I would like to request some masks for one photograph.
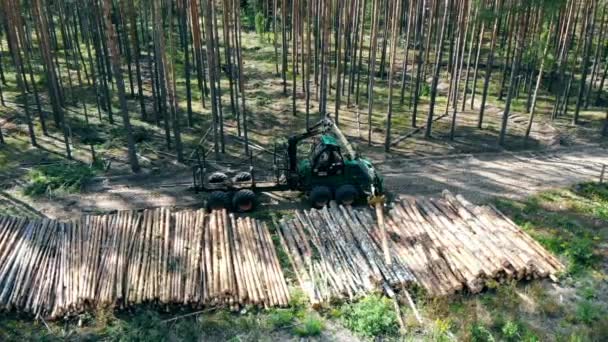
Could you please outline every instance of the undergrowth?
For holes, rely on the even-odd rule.
[[[341,309],[341,316],[346,327],[358,334],[366,337],[389,336],[396,335],[399,328],[397,322],[397,318],[391,302],[388,298],[377,295],[371,295],[355,303],[349,304],[344,304]]]
[[[32,197],[38,197],[58,191],[69,193],[75,193],[80,191],[85,183],[94,177],[98,170],[97,168],[81,164],[73,163],[61,163],[57,164],[42,165],[35,168],[28,172],[27,177],[27,184],[23,191],[25,195]]]

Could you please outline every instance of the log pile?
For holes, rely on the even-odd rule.
[[[288,290],[270,234],[264,223],[248,218],[237,218],[222,211],[207,213],[203,210],[173,212],[168,209],[160,208],[151,210],[119,212],[115,214],[95,216],[85,216],[70,222],[59,222],[54,220],[0,217],[0,308],[51,318],[56,318],[103,306],[125,307],[143,303],[152,303],[165,307],[172,305],[211,306],[222,306],[235,309],[243,305],[266,307],[287,305],[289,300]]]
[[[349,207],[333,206],[319,210],[296,211],[294,219],[283,219],[276,223],[282,246],[287,253],[300,286],[313,305],[343,299],[355,299],[375,290],[393,291],[391,289],[409,285],[414,279],[405,265],[396,260],[388,265],[385,261],[380,240],[375,230],[371,212],[367,210],[354,210]]]
[[[441,199],[412,198],[401,198],[391,211],[387,226],[393,243],[398,246],[399,257],[406,263],[418,281],[432,296],[444,296],[465,289],[473,293],[479,293],[490,281],[497,282],[513,279],[548,277],[555,279],[556,275],[564,270],[564,266],[537,242],[493,206],[475,206],[459,195],[455,196],[446,190]]]
[[[477,293],[487,286],[489,282],[547,277],[554,279],[565,268],[560,262],[514,223],[493,206],[475,206],[462,197],[444,191],[442,199],[402,197],[394,205],[385,219],[384,225],[388,238],[389,263],[384,261],[382,234],[371,209],[353,209],[349,207],[334,206],[320,210],[296,211],[294,218],[281,220],[277,224],[283,248],[287,251],[301,287],[313,304],[338,299],[352,299],[371,291],[382,290],[389,295],[414,282],[425,289],[432,296],[446,296],[462,290]]]

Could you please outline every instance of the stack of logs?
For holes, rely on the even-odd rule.
[[[465,288],[472,293],[480,292],[490,281],[497,282],[513,279],[549,277],[555,280],[558,273],[564,271],[564,266],[552,255],[508,218],[493,206],[475,206],[459,195],[455,196],[446,190],[442,199],[408,198],[404,197],[395,205],[387,222],[387,228],[395,255],[406,263],[418,281],[431,295],[440,296],[448,295]]]
[[[382,290],[391,292],[393,288],[399,288],[410,285],[414,278],[405,266],[396,260],[389,264],[385,263],[380,242],[371,212],[364,210],[354,210],[349,207],[331,205],[320,210],[296,211],[294,219],[283,219],[276,223],[283,248],[287,253],[300,286],[313,305],[338,299],[355,299],[375,290]]]
[[[554,279],[556,275],[564,270],[564,266],[553,256],[492,205],[481,207],[473,205],[463,198],[444,191],[442,199],[403,197],[396,203],[385,218],[385,231],[390,261],[390,266],[384,261],[382,243],[384,230],[379,228],[370,209],[355,210],[342,206],[306,211],[296,211],[295,218],[281,220],[277,225],[280,229],[283,248],[287,251],[301,287],[313,303],[326,302],[335,299],[353,298],[375,290],[383,290],[388,294],[398,291],[411,282],[412,278],[432,296],[446,296],[461,290],[467,290],[473,293],[481,291],[490,282],[500,282],[511,279],[546,277]]]
[[[0,307],[50,318],[55,318],[102,306],[129,306],[141,303],[154,303],[160,305],[223,306],[235,309],[248,304],[266,307],[288,305],[289,294],[270,234],[264,223],[248,218],[237,218],[222,211],[207,213],[203,210],[172,212],[168,209],[160,208],[151,210],[119,212],[115,214],[95,216],[85,216],[70,222],[59,222],[54,220],[0,217]]]

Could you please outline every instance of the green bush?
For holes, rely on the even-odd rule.
[[[305,337],[316,336],[320,335],[323,330],[324,326],[322,321],[315,317],[311,315],[307,315],[302,321],[300,325],[296,326],[293,331],[293,333],[301,337]]]
[[[597,183],[583,183],[578,186],[579,192],[582,196],[586,197],[595,201],[604,202],[608,202],[608,184],[606,183],[601,184]]]
[[[585,300],[577,304],[576,311],[576,320],[585,324],[589,325],[600,319],[602,317],[602,313],[600,312],[600,308],[592,302],[588,300]]]
[[[371,337],[383,335],[393,335],[397,334],[398,330],[397,318],[389,299],[377,295],[373,295],[363,299],[357,303],[344,305],[342,309],[345,325],[354,332],[367,337]]]
[[[88,166],[74,163],[71,164],[65,163],[60,164],[44,165],[30,171],[27,176],[29,182],[24,191],[25,195],[33,197],[41,196],[52,191],[61,190],[70,193],[79,192],[85,183],[95,175],[96,170]]]
[[[600,219],[608,221],[608,184],[590,183],[583,183],[577,187],[578,194],[585,198],[586,198],[593,202],[592,204],[587,206],[586,211],[590,214]]]
[[[483,325],[479,323],[475,323],[470,326],[470,340],[474,342],[493,342],[496,340],[495,339],[490,331]]]
[[[278,309],[272,310],[269,314],[268,321],[272,327],[276,329],[279,328],[285,327],[292,324],[294,320],[295,316],[292,310],[284,309]]]
[[[594,253],[594,246],[595,244],[591,237],[585,236],[581,236],[573,239],[568,245],[565,254],[570,260],[573,267],[587,267],[593,265],[596,257]]]
[[[503,326],[501,330],[503,337],[508,341],[517,341],[521,340],[521,335],[519,323],[511,321],[507,321]]]
[[[421,91],[420,96],[425,97],[431,96],[430,95],[431,91],[431,87],[427,84],[423,84],[422,86],[422,90]]]
[[[146,341],[151,342],[168,340],[170,336],[170,332],[162,322],[158,313],[150,310],[144,310],[146,311],[141,311],[136,315],[134,315],[127,320],[114,320],[106,329],[106,334],[107,340],[114,341]]]
[[[257,12],[255,16],[255,28],[256,32],[260,37],[261,40],[266,30],[266,21],[264,16],[262,12]]]

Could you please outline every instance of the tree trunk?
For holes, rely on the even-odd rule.
[[[551,40],[548,35],[545,45],[537,78],[537,81],[535,86],[531,103],[530,108],[530,115],[528,123],[525,134],[525,139],[527,140],[530,134],[536,110],[536,105],[538,94],[542,80],[547,57],[548,55]],[[552,19],[549,25],[549,33],[552,29],[553,25],[553,21]]]
[[[32,6],[33,16],[36,20],[39,36],[39,43],[41,52],[46,68],[46,80],[53,111],[54,122],[57,127],[61,127],[63,124],[63,113],[61,96],[60,92],[60,88],[50,47],[50,42],[48,26],[46,16],[41,14],[47,11],[41,6],[41,0],[33,0]]]
[[[417,127],[417,114],[419,101],[420,91],[420,86],[422,75],[423,61],[423,57],[424,49],[422,49],[422,44],[424,40],[424,25],[426,9],[426,0],[421,0],[419,5],[418,16],[417,30],[418,40],[417,47],[418,45],[417,66],[417,71],[415,84],[414,89],[414,100],[411,124],[412,127]]]
[[[205,30],[207,34],[206,41],[207,48],[206,50],[208,66],[210,90],[211,92],[211,102],[214,146],[214,150],[216,159],[220,159],[219,138],[218,105],[218,98],[216,92],[216,79],[217,73],[214,43],[214,39],[212,23],[211,6],[213,5],[211,0],[201,0],[201,4],[203,5]]]
[[[142,121],[147,119],[146,114],[145,104],[143,92],[143,84],[140,65],[141,61],[141,53],[139,43],[139,39],[137,31],[136,19],[136,15],[134,7],[134,1],[126,0],[121,0],[127,3],[128,9],[129,25],[131,41],[131,45],[134,49],[133,54],[135,61],[136,76],[138,92],[138,97],[140,105]]]
[[[490,46],[490,49],[487,61],[484,84],[483,89],[481,106],[477,125],[480,130],[482,128],[488,92],[490,79],[492,72],[493,67],[494,53],[495,49],[500,26],[501,17],[502,9],[503,11],[504,0],[496,0],[498,4],[494,13],[494,19],[492,35]]]
[[[120,57],[116,42],[116,33],[111,21],[111,0],[103,0],[103,9],[106,28],[106,37],[108,46],[110,51],[114,77],[116,81],[116,87],[117,89],[125,133],[127,139],[128,157],[131,169],[134,173],[140,172],[135,143],[130,122],[124,81],[120,63]]]
[[[386,153],[390,151],[391,139],[391,134],[392,114],[393,108],[392,104],[393,96],[393,82],[395,65],[395,61],[398,45],[398,33],[400,25],[402,0],[396,0],[395,8],[393,8],[393,13],[391,33],[391,41],[389,57],[389,77],[388,86],[389,90],[388,101],[388,108],[386,122],[385,149]]]
[[[26,84],[25,69],[19,52],[20,48],[17,30],[18,32],[20,25],[20,13],[19,2],[13,2],[10,0],[4,0],[4,6],[7,23],[7,36],[10,50],[12,53],[13,61],[15,64],[15,75],[17,85],[21,92],[26,121],[28,129],[31,144],[34,148],[38,146],[33,124],[30,113],[27,90],[25,84]]]
[[[430,138],[432,131],[432,125],[434,117],[434,111],[436,99],[438,82],[440,75],[443,56],[444,41],[447,19],[450,15],[450,12],[452,0],[444,0],[444,11],[438,43],[435,53],[435,62],[431,87],[430,92],[430,96],[429,113],[427,117],[427,122],[425,132],[425,138]]]
[[[579,120],[580,110],[583,103],[588,73],[588,65],[589,63],[591,46],[593,34],[595,20],[594,19],[595,15],[594,10],[596,1],[592,1],[592,3],[588,5],[587,20],[588,22],[586,32],[584,39],[585,39],[583,55],[583,62],[581,68],[581,77],[578,95],[574,115],[572,121],[572,125],[577,125]]]
[[[370,48],[371,52],[370,57],[370,61],[368,95],[368,145],[371,145],[372,141],[372,119],[373,103],[374,95],[373,93],[375,77],[376,52],[377,46],[378,17],[378,9],[380,0],[373,0],[372,21],[371,45]]]
[[[520,30],[520,31],[516,40],[515,55],[512,62],[508,93],[507,96],[505,107],[502,118],[499,139],[499,145],[504,146],[511,104],[515,93],[516,84],[515,80],[519,72],[519,68],[521,61],[523,50],[524,38],[525,40],[524,30]],[[524,27],[528,24],[530,12],[525,13],[525,19],[522,20],[522,27]]]

